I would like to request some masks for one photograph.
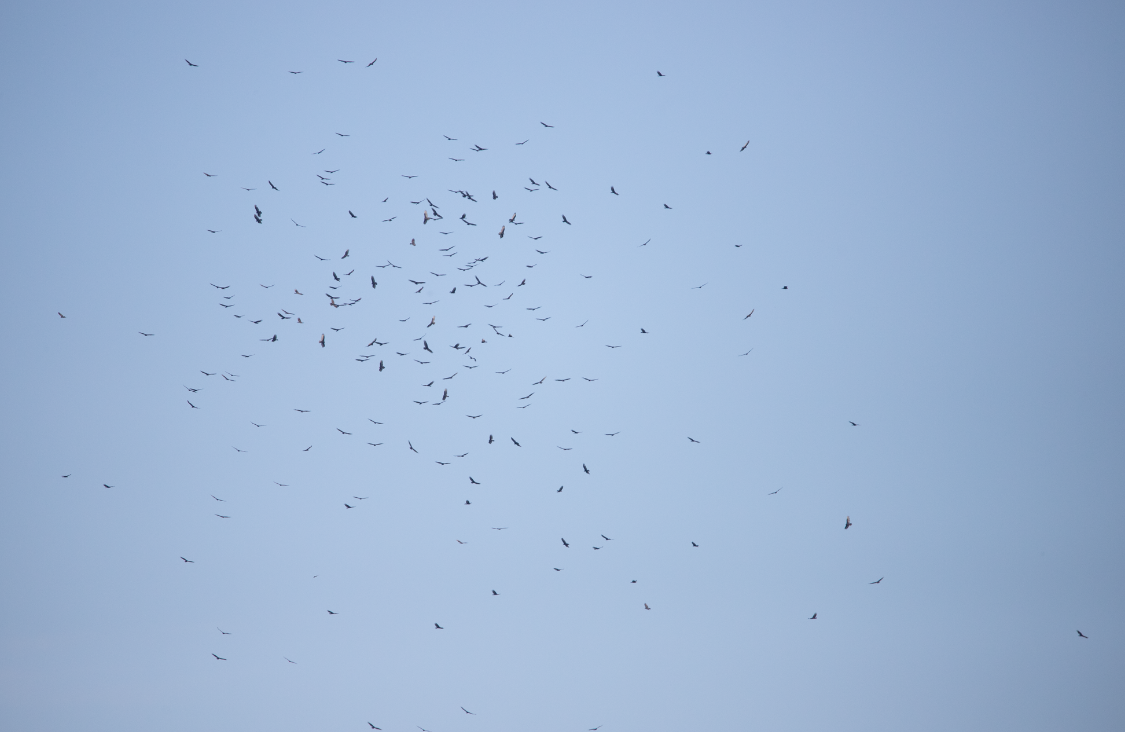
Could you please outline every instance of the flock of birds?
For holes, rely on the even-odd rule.
[[[456,403],[456,392],[485,375],[505,377],[512,368],[497,368],[493,344],[515,338],[512,329],[500,323],[499,313],[529,313],[536,322],[547,323],[554,315],[540,315],[541,306],[521,303],[535,297],[535,270],[552,251],[538,243],[547,236],[551,220],[521,220],[517,204],[507,205],[511,196],[490,188],[482,192],[433,186],[412,173],[401,174],[415,193],[404,202],[381,201],[392,213],[376,216],[381,224],[413,217],[412,233],[400,243],[409,254],[407,265],[387,259],[376,263],[363,252],[352,253],[350,246],[336,256],[313,255],[322,271],[315,290],[258,285],[273,299],[270,310],[253,314],[241,311],[238,290],[226,283],[208,282],[224,311],[253,329],[246,337],[247,351],[236,354],[239,358],[270,358],[268,349],[283,341],[296,341],[315,349],[335,349],[377,372],[410,370],[417,375],[417,393],[399,393],[400,398],[417,406],[447,407]],[[532,241],[533,260],[518,271],[495,272],[491,256],[461,255],[458,242],[468,233],[475,244],[488,235],[507,242],[526,225],[535,232],[522,235]],[[362,324],[369,332],[411,329],[413,334],[400,338],[383,335],[358,339],[342,332],[348,327],[340,324],[310,333],[307,327],[353,309],[358,312],[381,297],[380,315],[365,311]],[[517,449],[524,447],[514,435],[499,436],[475,428],[483,413],[465,414],[466,428],[474,433],[465,442],[489,446],[503,439]],[[261,227],[273,222],[274,204],[261,200],[246,204],[246,219]],[[523,383],[528,392],[497,408],[528,409],[539,390],[547,387],[547,376]],[[409,438],[385,436],[365,443],[375,449],[398,449],[422,455]],[[518,196],[560,189],[524,171]],[[203,385],[187,385],[186,409],[203,411],[210,406]],[[238,186],[245,192],[280,193],[285,182],[263,174],[267,186]],[[342,169],[334,166],[317,169],[315,182],[328,188],[339,184],[333,177]],[[236,382],[242,377],[229,371],[198,369],[202,378]],[[443,469],[470,455],[468,450],[448,456],[428,456]],[[379,316],[392,304],[401,308],[406,317],[393,319],[399,324],[381,321]],[[569,227],[582,224],[559,209],[553,224]],[[353,496],[341,503],[341,511],[356,510],[368,496]],[[552,378],[552,383],[594,383],[596,376]],[[464,470],[460,479],[469,491],[483,485],[475,476]],[[222,170],[202,172],[208,185],[223,184]],[[446,135],[441,143],[453,150],[466,150],[458,138]],[[574,471],[587,476],[593,473],[582,457],[574,460]],[[372,424],[404,435],[404,427],[366,418]],[[343,207],[339,214],[353,220],[368,216]],[[298,228],[308,228],[283,212],[281,219]],[[474,143],[467,152],[486,154],[490,149]],[[600,533],[599,551],[615,539]],[[548,133],[555,125],[539,121],[538,131]],[[455,152],[445,157],[457,164],[466,161]],[[621,196],[616,185],[608,185],[606,195]],[[354,437],[352,430],[335,428],[341,437]],[[731,147],[735,154],[749,148],[748,142]],[[312,412],[303,405],[292,408],[296,415]],[[225,227],[205,230],[212,236],[228,231]],[[226,662],[231,658],[211,651],[214,660]],[[560,546],[568,551],[573,544],[559,536]],[[702,444],[695,436],[684,435],[689,444]],[[843,531],[854,527],[850,516],[846,516]],[[568,324],[577,330],[586,327],[588,321]],[[215,512],[217,519],[230,520],[232,514]],[[191,557],[179,556],[184,565],[197,563]],[[640,602],[637,610],[654,610],[647,602]],[[556,445],[557,449],[569,453],[575,446]],[[441,321],[434,310],[444,300]],[[474,496],[470,493],[463,505],[473,506]],[[351,138],[351,133],[334,132],[337,138]],[[604,343],[612,351],[621,347],[620,343]],[[435,630],[445,630],[441,623],[430,620]],[[649,335],[649,331],[638,325],[637,335]],[[339,610],[325,609],[330,617],[340,614]],[[509,143],[523,147],[532,139]],[[266,428],[266,424],[250,421],[254,428]],[[320,157],[327,147],[309,152]],[[433,376],[431,367],[441,367],[440,375]],[[209,495],[215,502],[226,502],[221,496]],[[144,339],[158,334],[138,331]],[[880,585],[884,576],[867,584]],[[693,540],[688,550],[701,548]],[[342,64],[354,64],[352,60],[337,59]],[[751,319],[753,309],[739,320]],[[378,58],[364,65],[372,69]],[[192,69],[201,66],[185,59]],[[570,429],[572,438],[583,432]],[[490,528],[504,532],[506,525]],[[579,272],[585,280],[595,276]],[[818,611],[807,618],[818,620]],[[231,445],[239,454],[247,451]],[[367,721],[372,730],[382,729]],[[222,636],[232,635],[218,627]],[[649,246],[651,239],[636,246]]]

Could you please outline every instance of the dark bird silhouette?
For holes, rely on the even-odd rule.
[[[558,490],[557,488],[557,493],[561,493],[564,487],[565,486],[560,486]]]
[[[693,547],[698,548],[699,546],[696,542],[692,541],[691,543]]]
[[[562,219],[563,223],[568,224],[566,225],[571,225],[571,222],[568,221],[565,215],[562,215]]]
[[[328,614],[332,615],[339,614],[339,613],[328,610]]]
[[[464,707],[460,707],[464,712],[468,714],[475,715],[474,713],[470,712],[466,709]],[[493,595],[494,595],[498,594],[493,589]]]
[[[354,63],[354,61],[350,60],[344,60],[338,59],[339,62],[347,64]]]
[[[868,584],[872,584],[871,585],[882,583],[881,582],[884,578],[882,577],[877,580]]]
[[[570,544],[566,542],[565,538],[562,538],[561,541],[564,546],[564,547],[569,548]]]
[[[750,144],[750,140],[749,140],[740,148],[740,152],[745,150],[748,146]]]
[[[353,218],[359,218],[350,210],[348,210],[349,215]]]
[[[744,320],[747,319],[753,315],[754,311],[754,309],[752,309],[750,313],[746,316],[745,315]]]
[[[267,182],[273,190],[277,191],[279,190],[271,181],[267,180]],[[260,216],[260,211],[259,214]]]
[[[859,426],[858,424],[849,420],[849,424],[853,426]]]
[[[366,65],[366,67],[371,67],[377,60],[377,58],[373,60],[373,61]]]
[[[540,122],[542,123],[540,124],[546,128],[552,128],[555,126],[551,125],[550,125],[544,122]]]
[[[699,441],[694,439],[689,436],[688,437],[689,441],[694,442],[692,443],[700,444],[700,442]]]
[[[444,629],[443,627],[436,623],[434,624],[435,628],[436,629]]]
[[[514,439],[515,438],[510,438],[513,443],[518,447],[522,447],[519,442]]]
[[[470,483],[476,485],[480,485],[480,483],[476,481],[475,480],[473,477],[469,476]]]
[[[582,466],[584,471],[586,474],[590,474],[590,472],[588,468],[584,463]]]
[[[346,503],[344,505],[346,509],[350,509],[355,507],[350,505]]]
[[[229,659],[217,656],[216,654],[212,653],[215,659],[225,661]]]
[[[195,563],[194,560],[189,560],[181,556],[182,561],[186,563]]]
[[[766,495],[773,495],[777,493],[784,488],[782,487],[775,491],[769,493]]]
[[[224,635],[228,635],[232,633],[222,631],[220,627],[219,629],[217,626],[217,631],[218,629],[220,633]]]
[[[193,63],[186,59],[185,58],[185,62],[191,67],[197,67],[198,65]]]
[[[658,69],[657,72],[658,77],[664,77],[665,75],[661,72]]]
[[[418,454],[418,452],[414,447],[413,449],[412,443],[408,440],[408,445],[409,449],[417,454]]]
[[[1088,639],[1088,637],[1083,634],[1079,629],[1077,632],[1077,633],[1079,637]]]
[[[200,409],[188,400],[187,402],[191,408],[196,409]]]
[[[853,524],[850,520],[850,516],[849,516],[847,517],[846,518],[846,523],[844,528],[847,529]]]
[[[817,619],[817,615],[819,614],[814,612],[813,616],[812,616],[808,619],[813,620]]]

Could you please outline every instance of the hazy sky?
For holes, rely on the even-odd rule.
[[[1123,427],[1123,20],[1121,4],[1087,2],[618,4],[105,3],[13,3],[0,9],[4,249],[0,549],[0,728],[16,730],[299,730],[643,732],[654,730],[1120,730],[1125,722]]]

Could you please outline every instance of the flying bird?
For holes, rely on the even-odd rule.
[[[564,547],[569,548],[570,544],[566,542],[565,538],[562,538],[561,540]]]
[[[850,520],[850,516],[849,516],[847,517],[846,518],[846,523],[844,528],[847,529],[853,524]]]
[[[213,655],[215,659],[224,661],[228,660],[228,659],[221,657],[217,656],[217,655],[213,653],[210,655]]]
[[[193,63],[186,59],[184,59],[187,64],[191,67],[197,67],[198,65]]]
[[[813,616],[812,616],[808,619],[813,620],[817,619],[817,615],[819,614],[814,612]]]
[[[1079,637],[1088,639],[1088,637],[1083,634],[1079,629],[1077,632]]]
[[[868,583],[872,585],[881,583],[881,581],[885,578],[881,577],[878,580]]]

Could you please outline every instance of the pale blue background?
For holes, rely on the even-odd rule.
[[[2,398],[0,656],[0,726],[13,730],[414,730],[884,730],[1119,730],[1125,725],[1122,536],[1123,8],[1114,2],[624,4],[437,3],[11,3],[0,11],[3,118]],[[338,292],[360,303],[336,310],[326,305],[332,274],[356,268]],[[447,218],[422,226],[419,199],[429,196]],[[472,343],[479,369],[447,346]],[[470,275],[454,269],[487,255]]]

